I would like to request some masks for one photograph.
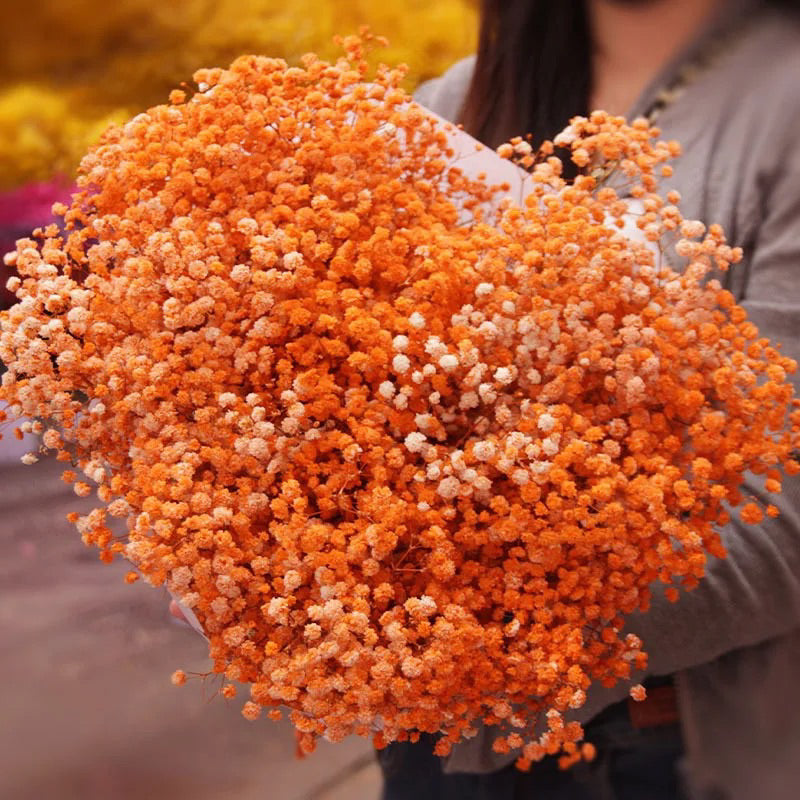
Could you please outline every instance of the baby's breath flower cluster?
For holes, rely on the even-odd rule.
[[[646,665],[641,641],[622,630],[627,613],[647,607],[653,581],[691,588],[702,577],[707,553],[723,554],[717,528],[739,504],[743,520],[758,522],[764,510],[740,491],[746,469],[764,477],[767,492],[780,490],[781,465],[794,472],[799,422],[787,376],[796,365],[762,337],[709,272],[738,259],[718,228],[682,220],[674,193],[659,197],[656,177],[676,150],[643,121],[629,124],[600,112],[576,121],[560,139],[587,173],[566,184],[559,160],[516,139],[499,150],[530,170],[528,199],[520,206],[457,170],[445,125],[408,100],[399,70],[366,68],[363,39],[347,39],[345,57],[331,64],[309,55],[298,68],[257,56],[196,74],[198,88],[111,130],[81,164],[80,192],[62,213],[68,233],[51,228],[20,242],[11,260],[18,303],[0,317],[0,357],[8,366],[0,395],[70,468],[64,475],[79,496],[98,495],[100,506],[74,523],[105,560],[123,553],[150,583],[165,584],[198,618],[209,639],[214,671],[250,687],[246,718],[288,707],[305,749],[319,736],[374,735],[378,744],[441,731],[440,754],[483,721],[506,728],[497,749],[523,747],[523,763],[562,751],[567,762],[592,754],[563,712],[582,705],[591,682],[614,683]],[[620,232],[631,210],[621,184],[638,204],[641,244]],[[662,245],[688,264],[680,274],[665,264]],[[127,535],[115,537],[109,516],[127,521]]]

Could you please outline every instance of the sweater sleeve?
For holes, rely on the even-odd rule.
[[[649,612],[631,618],[630,628],[640,634],[650,655],[650,671],[662,675],[709,661],[728,651],[756,644],[800,627],[800,479],[786,477],[781,495],[766,495],[762,481],[750,475],[744,490],[779,507],[780,515],[758,526],[744,525],[735,517],[723,532],[728,558],[710,560],[706,577],[695,591],[684,593],[677,605],[670,604],[658,593]],[[761,221],[740,303],[758,328],[761,335],[782,346],[783,353],[800,362],[800,150],[793,141],[780,159],[779,174],[765,194]],[[796,396],[800,396],[800,375],[792,375]]]
[[[736,515],[721,534],[729,555],[724,559],[710,558],[706,575],[695,590],[682,593],[677,603],[668,602],[661,587],[656,585],[649,611],[632,615],[626,628],[640,636],[649,655],[648,673],[657,675],[670,674],[708,663],[728,652],[749,647],[800,629],[800,477],[786,477],[781,495],[766,495],[762,480],[750,475],[745,484],[744,491],[779,507],[780,515],[757,526],[742,524]],[[794,146],[781,161],[780,177],[770,186],[743,296],[739,300],[763,336],[780,345],[786,354],[800,362],[800,148]],[[595,686],[589,690],[587,704],[573,715],[581,723],[589,720],[607,706],[624,698],[630,684],[622,681],[611,689]],[[800,375],[791,375],[796,395],[800,397]]]
[[[781,495],[765,494],[762,479],[750,475],[743,490],[779,507],[780,515],[757,526],[742,524],[736,516],[721,533],[728,554],[725,559],[709,558],[706,575],[695,590],[681,593],[678,603],[668,602],[660,585],[654,586],[651,607],[646,613],[632,614],[625,629],[639,635],[649,656],[648,673],[655,675],[671,674],[706,664],[729,652],[749,647],[800,629],[800,477],[785,477]],[[748,264],[730,267],[748,270],[742,297],[737,298],[764,337],[781,344],[783,352],[800,362],[800,150],[792,138],[764,194],[758,235]],[[510,763],[517,754],[497,755],[490,749],[497,732],[482,727],[477,737],[456,746],[445,764],[445,772],[489,772]],[[591,686],[585,706],[565,716],[585,724],[608,706],[627,697],[630,681],[621,681],[613,687]],[[796,394],[800,397],[800,377],[797,372],[792,377]],[[643,679],[642,673],[632,676],[634,681]]]

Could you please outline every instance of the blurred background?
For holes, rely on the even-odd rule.
[[[4,800],[216,800],[369,800],[378,796],[379,780],[369,742],[355,739],[321,748],[307,760],[296,760],[294,734],[288,723],[246,722],[240,714],[241,701],[215,697],[216,686],[197,678],[178,690],[168,680],[174,668],[203,674],[209,667],[204,640],[168,616],[166,594],[143,584],[124,584],[125,564],[103,566],[64,517],[88,506],[59,480],[61,465],[51,462],[25,468],[18,459],[36,443],[17,441],[8,429],[0,445],[0,797]],[[15,240],[50,220],[51,203],[68,197],[80,158],[110,122],[121,121],[158,102],[200,67],[228,65],[238,54],[257,53],[294,61],[305,52],[334,56],[333,35],[354,33],[363,23],[392,40],[380,59],[409,64],[408,90],[473,50],[476,34],[475,0],[18,0],[3,0],[0,20],[0,254],[13,248]],[[0,263],[3,308],[15,300],[4,289],[9,269]]]

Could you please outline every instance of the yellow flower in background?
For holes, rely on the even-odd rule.
[[[110,121],[125,118],[156,103],[201,66],[226,66],[241,53],[254,53],[283,58],[291,62],[309,50],[328,58],[336,53],[333,35],[352,33],[362,24],[391,39],[391,46],[377,54],[381,61],[410,65],[406,89],[438,73],[474,48],[477,18],[474,0],[387,0],[377,3],[367,0],[178,0],[163,4],[152,0],[120,0],[114,3],[85,0],[43,0],[33,4],[19,0],[5,0],[3,18],[8,33],[0,57],[4,79],[0,86],[0,190],[61,173],[71,174],[83,154]]]
[[[27,84],[20,84],[0,94],[0,191],[31,181],[44,181],[54,175],[70,175],[88,147],[112,121],[123,121],[126,116],[125,110],[101,111],[94,113],[74,103],[72,92]]]

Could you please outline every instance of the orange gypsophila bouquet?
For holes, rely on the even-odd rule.
[[[70,467],[63,476],[81,497],[96,493],[101,505],[73,522],[105,561],[120,553],[152,584],[165,584],[200,621],[226,697],[235,695],[234,681],[249,684],[246,718],[287,707],[307,751],[317,736],[375,735],[378,744],[438,731],[440,754],[484,721],[505,729],[496,748],[522,747],[526,761],[559,751],[579,759],[581,726],[565,723],[561,712],[581,706],[590,683],[623,680],[647,663],[640,641],[622,630],[627,613],[647,607],[653,581],[691,588],[703,574],[706,554],[724,554],[717,529],[736,505],[748,523],[775,512],[742,495],[745,470],[764,476],[768,492],[780,490],[781,466],[796,473],[797,417],[787,376],[796,364],[763,338],[711,274],[739,258],[719,229],[681,219],[676,194],[658,195],[656,179],[676,151],[642,120],[630,124],[600,112],[574,122],[557,142],[569,149],[582,174],[567,183],[550,144],[535,152],[520,138],[498,150],[526,170],[522,203],[460,169],[448,127],[418,106],[399,88],[402,71],[383,67],[369,75],[363,60],[364,39],[345,39],[346,56],[332,64],[307,55],[298,68],[257,56],[196,74],[197,88],[110,130],[82,163],[77,194],[63,215],[66,233],[50,227],[19,243],[8,259],[21,276],[10,281],[19,302],[1,316],[0,356],[7,366],[0,397]],[[623,233],[636,202],[638,237]],[[686,269],[667,266],[667,252]]]

